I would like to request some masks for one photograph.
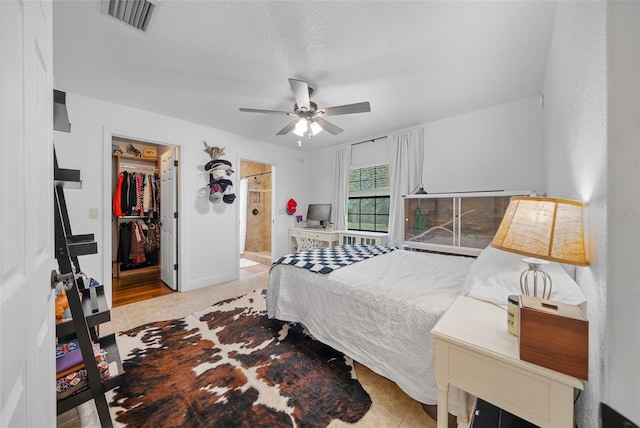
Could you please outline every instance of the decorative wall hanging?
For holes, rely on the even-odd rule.
[[[127,146],[126,153],[137,157],[142,157],[142,153],[131,143],[130,142]]]
[[[218,204],[222,202],[229,204],[233,203],[236,197],[233,187],[233,183],[228,177],[234,173],[231,162],[224,159],[220,159],[220,156],[224,155],[224,148],[219,148],[214,146],[210,146],[204,141],[205,150],[210,155],[211,159],[205,166],[205,173],[209,173],[209,188],[210,186],[209,200],[211,203]]]
[[[289,199],[288,203],[287,201],[287,206],[286,208],[287,214],[292,215],[296,212],[297,204],[297,202],[293,199]]]
[[[205,151],[210,155],[211,159],[211,160],[215,160],[219,158],[220,156],[224,155],[224,151],[225,147],[221,148],[216,147],[214,146],[210,146],[203,140],[204,145],[205,147],[204,151]]]

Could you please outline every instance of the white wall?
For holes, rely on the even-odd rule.
[[[585,203],[585,227],[588,239],[589,267],[576,269],[577,280],[587,297],[587,314],[590,326],[589,381],[585,383],[585,391],[577,401],[577,422],[580,427],[599,427],[598,411],[599,403],[603,399],[605,346],[604,323],[607,283],[607,263],[606,258],[608,241],[606,212],[607,208],[607,63],[606,30],[607,7],[605,2],[558,2],[555,23],[544,87],[545,102],[544,115],[545,137],[545,174],[547,178],[546,191],[549,196],[578,200]]]
[[[542,113],[539,96],[529,98],[425,124],[425,146],[424,187],[427,192],[451,192],[477,190],[532,190],[540,193],[543,187],[543,132]]]
[[[638,263],[640,259],[640,2],[611,2],[609,6],[609,94],[609,119],[607,212],[608,234],[607,323],[605,336],[608,340],[605,367],[606,380],[604,402],[640,425],[640,349],[640,286],[638,278]]]
[[[275,211],[274,215],[275,247],[274,256],[287,253],[287,230],[293,223],[293,218],[284,212],[288,198],[302,198],[306,193],[307,174],[306,167],[306,154],[296,149],[289,149],[176,119],[67,92],[67,107],[71,124],[71,133],[55,132],[54,139],[60,167],[82,170],[83,190],[67,190],[66,195],[72,228],[75,234],[94,233],[99,247],[99,255],[83,256],[80,261],[82,270],[105,284],[110,297],[111,273],[111,241],[109,233],[111,226],[111,192],[110,175],[111,156],[110,143],[104,136],[112,133],[122,136],[178,146],[180,159],[179,174],[179,242],[180,286],[183,291],[235,279],[238,275],[238,231],[237,203],[213,205],[206,200],[206,185],[209,179],[203,172],[203,166],[210,158],[204,150],[203,139],[211,146],[225,147],[224,159],[232,161],[236,171],[231,180],[236,186],[238,181],[238,158],[244,158],[274,164],[276,184],[274,190]],[[94,220],[89,219],[89,208],[99,208],[99,218]]]
[[[536,96],[420,125],[425,131],[425,153],[423,182],[426,192],[449,192],[479,190],[533,190],[540,194],[544,188],[543,123],[543,111],[540,107],[540,98]],[[335,148],[330,147],[310,153],[310,194],[319,199],[330,198],[331,187],[326,188],[327,173],[332,171]]]

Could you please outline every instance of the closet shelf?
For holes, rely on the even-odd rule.
[[[105,294],[103,285],[95,287],[90,287],[82,291],[81,296],[82,305],[86,320],[87,326],[90,328],[111,320],[110,313]],[[66,308],[63,318],[69,320],[64,322],[56,324],[56,332],[58,337],[65,336],[75,332],[71,318],[72,316],[70,310]]]
[[[124,372],[116,341],[115,334],[109,334],[97,340],[101,348],[107,352],[107,361],[110,363],[115,362],[117,366],[118,374],[109,377],[109,379],[102,381],[102,389],[104,393],[120,385],[123,379]],[[58,406],[57,413],[61,414],[76,407],[85,402],[94,398],[91,388],[87,387],[64,399],[58,401]]]
[[[124,160],[131,160],[147,162],[157,162],[158,158],[149,158],[139,157],[128,155],[121,155],[113,154],[112,157]]]

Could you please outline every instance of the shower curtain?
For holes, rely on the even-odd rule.
[[[239,199],[239,253],[242,255],[245,251],[246,236],[247,218],[247,211],[248,189],[248,182],[247,178],[241,178],[240,182]]]

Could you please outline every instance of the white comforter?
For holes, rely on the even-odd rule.
[[[267,315],[282,320],[302,323],[314,337],[396,383],[410,396],[425,404],[437,404],[437,389],[431,355],[432,343],[430,332],[441,315],[449,308],[456,296],[461,294],[466,275],[474,259],[470,258],[398,250],[338,269],[325,275],[287,265],[275,265],[270,274],[267,292]]]

